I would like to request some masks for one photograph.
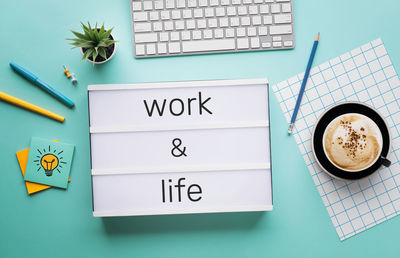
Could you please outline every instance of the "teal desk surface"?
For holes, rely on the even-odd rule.
[[[295,50],[230,54],[222,54],[137,60],[133,58],[132,35],[128,0],[111,1],[97,0],[77,1],[19,0],[4,1],[0,9],[0,90],[47,108],[66,117],[66,122],[62,124],[4,103],[0,102],[0,206],[0,257],[267,257],[400,257],[398,230],[400,226],[400,217],[396,217],[342,242],[338,237],[293,138],[287,136],[287,125],[276,99],[271,90],[274,211],[262,213],[238,213],[110,218],[93,218],[92,210],[87,103],[87,84],[93,84],[268,77],[271,85],[304,71],[316,32],[321,32],[321,39],[314,63],[316,65],[379,37],[383,40],[395,66],[400,69],[399,1],[393,0],[372,1],[354,0],[321,1],[317,0],[294,1],[296,44]],[[71,182],[67,190],[51,189],[28,197],[18,165],[15,152],[28,146],[31,136],[59,139],[77,145],[71,173]],[[79,50],[72,50],[65,39],[72,36],[69,30],[80,30],[80,21],[105,22],[107,27],[115,26],[114,35],[119,41],[116,56],[108,63],[94,67],[86,62],[81,62]],[[75,101],[77,107],[69,109],[16,74],[9,66],[10,60],[25,66]],[[79,84],[75,87],[63,76],[63,63],[78,75]]]

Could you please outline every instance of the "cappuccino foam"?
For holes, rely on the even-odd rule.
[[[324,149],[330,161],[340,168],[345,170],[356,171],[361,170],[368,167],[376,161],[380,153],[382,144],[382,136],[379,128],[373,120],[363,115],[354,113],[350,113],[338,117],[329,124],[324,135]]]

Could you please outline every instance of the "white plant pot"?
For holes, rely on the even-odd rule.
[[[99,62],[97,62],[93,60],[93,61],[87,58],[85,59],[89,62],[95,64],[102,64],[107,62],[114,56],[116,52],[117,45],[116,43],[112,43],[114,44],[114,50],[111,55],[111,56],[106,59],[106,60]],[[79,48],[82,55],[83,57],[84,53],[82,48]]]

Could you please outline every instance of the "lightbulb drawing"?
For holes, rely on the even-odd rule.
[[[60,150],[57,154],[57,150],[51,150],[51,146],[49,144],[48,149],[43,149],[42,151],[38,149],[37,150],[38,154],[36,157],[39,159],[32,161],[35,162],[38,167],[37,171],[39,172],[42,168],[44,171],[46,176],[52,176],[54,170],[59,171],[57,172],[61,173],[60,168],[62,168],[62,164],[67,164],[66,162],[62,161],[63,157],[60,155],[64,152]]]
[[[45,172],[46,176],[52,176],[53,170],[57,168],[59,162],[58,157],[52,154],[47,154],[43,156],[42,157],[40,163]]]

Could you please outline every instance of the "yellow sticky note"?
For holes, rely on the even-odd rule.
[[[21,151],[16,152],[17,157],[18,161],[23,177],[25,176],[25,172],[27,164],[29,152],[29,148]],[[42,184],[25,181],[26,186],[28,194],[32,194],[46,189],[51,188],[51,186]],[[69,177],[68,182],[70,182],[70,178]],[[57,141],[59,140],[55,140],[53,141]]]
[[[29,151],[29,147],[28,149],[23,150],[16,153],[17,157],[20,167],[23,177],[25,176],[25,172],[28,158]],[[25,181],[26,186],[28,194],[30,194],[38,192],[52,187],[50,186],[41,184]]]

